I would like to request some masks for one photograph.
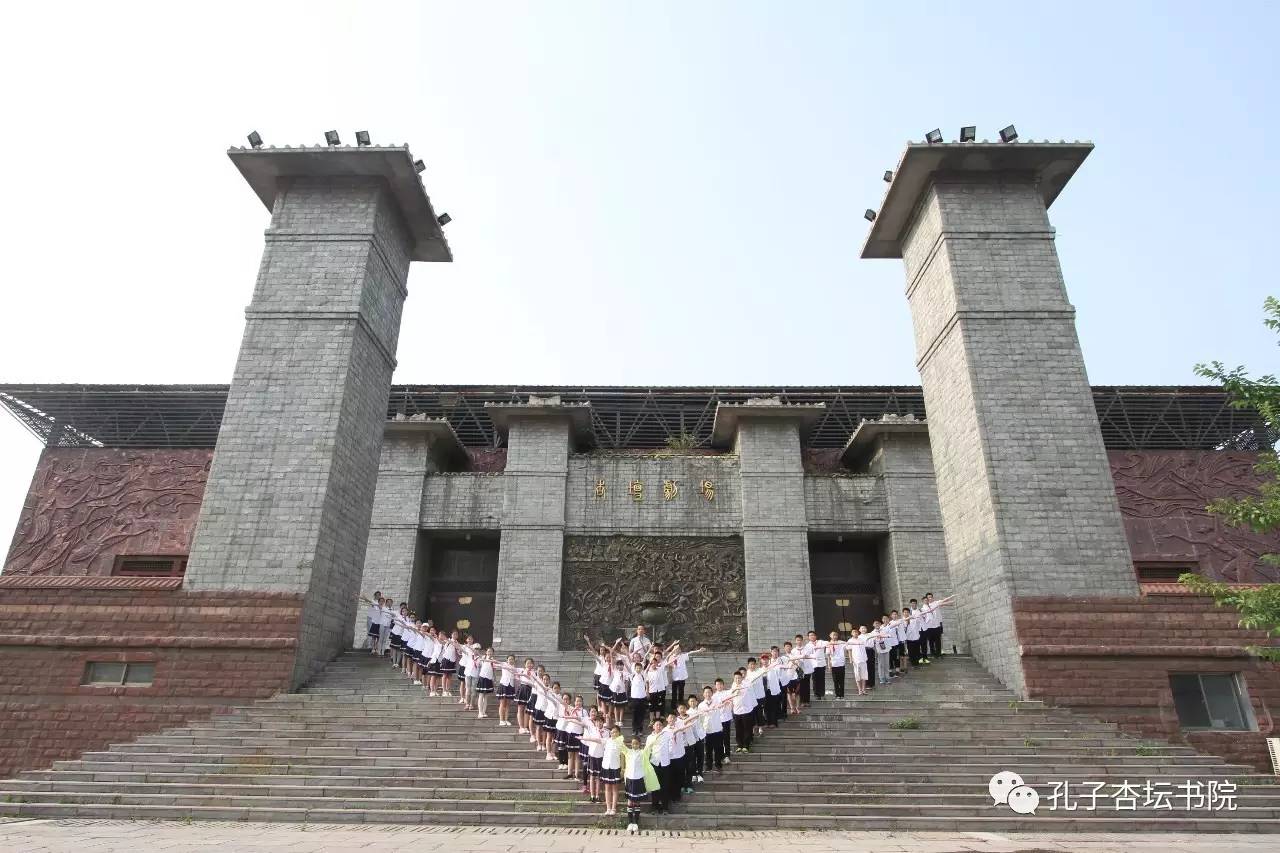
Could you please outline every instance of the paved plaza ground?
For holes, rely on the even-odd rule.
[[[766,832],[683,832],[649,831],[634,837],[620,831],[535,829],[456,829],[444,827],[367,826],[87,820],[0,820],[0,853],[106,853],[116,851],[179,853],[190,851],[233,853],[360,851],[364,853],[462,853],[502,851],[513,853],[593,853],[597,851],[683,851],[687,853],[754,853],[763,850],[792,850],[807,853],[966,853],[1068,853],[1162,853],[1174,849],[1182,853],[1272,853],[1280,841],[1275,835],[1129,834],[1080,833],[1060,835],[959,832],[953,833],[824,832],[820,833]]]

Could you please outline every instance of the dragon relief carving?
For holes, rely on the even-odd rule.
[[[1134,561],[1187,559],[1199,563],[1201,572],[1210,577],[1231,582],[1278,581],[1280,571],[1259,561],[1262,554],[1280,552],[1280,536],[1266,536],[1229,526],[1205,509],[1213,499],[1254,494],[1261,479],[1254,470],[1255,453],[1216,451],[1118,451],[1109,453],[1119,504]]]
[[[116,554],[183,554],[188,553],[209,470],[212,450],[187,450],[49,449],[41,456],[5,566],[5,575],[110,575]]]
[[[740,538],[620,536],[568,536],[565,541],[560,640],[562,649],[581,648],[583,634],[611,639],[630,635],[638,619],[640,599],[655,589],[669,604],[670,618],[664,632],[667,637],[681,639],[686,647],[704,646],[710,649],[739,650],[746,648],[746,598],[743,547]]]

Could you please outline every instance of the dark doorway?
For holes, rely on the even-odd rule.
[[[834,538],[810,540],[810,568],[813,593],[814,629],[824,639],[830,631],[837,630],[842,637],[847,637],[861,625],[870,626],[882,611],[879,567],[875,542]]]
[[[442,538],[431,535],[426,588],[426,614],[437,626],[473,636],[477,642],[487,646],[492,644],[499,547],[497,536],[475,534]]]

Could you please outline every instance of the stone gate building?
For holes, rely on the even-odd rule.
[[[231,158],[272,216],[230,386],[0,386],[0,402],[46,443],[0,579],[0,671],[6,685],[5,725],[17,735],[0,756],[0,771],[27,766],[302,683],[364,631],[357,595],[378,590],[509,651],[575,649],[582,633],[624,632],[650,592],[671,602],[671,633],[718,649],[754,650],[811,628],[846,631],[927,592],[958,597],[944,637],[1020,694],[1083,708],[1131,727],[1258,760],[1258,723],[1280,699],[1277,671],[1248,657],[1232,618],[1170,584],[1184,570],[1244,583],[1275,580],[1258,558],[1280,542],[1227,528],[1203,510],[1211,498],[1253,490],[1255,452],[1271,444],[1255,413],[1233,409],[1217,388],[1089,387],[1046,211],[1092,148],[1080,143],[908,145],[861,254],[905,261],[921,387],[609,388],[390,385],[409,264],[453,259],[407,148],[232,149]],[[1186,672],[1227,676],[1250,724],[1241,730],[1182,731],[1170,678]],[[84,668],[102,660],[130,663],[144,676],[113,689],[113,702],[84,703]],[[54,739],[45,725],[55,712],[66,722]]]

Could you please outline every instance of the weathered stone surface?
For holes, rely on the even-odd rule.
[[[1022,175],[985,174],[937,178],[926,192],[903,245],[911,307],[951,574],[975,655],[1002,681],[1020,693],[1024,688],[1013,622],[1012,597],[1019,595],[1136,595],[1137,589],[1097,418],[1044,204],[1034,182]]]
[[[304,613],[294,678],[300,683],[351,641],[354,608],[366,552],[389,391],[408,268],[410,239],[383,180],[367,178],[298,178],[281,182],[261,266],[192,547],[186,583],[193,590],[234,589],[305,593]]]

